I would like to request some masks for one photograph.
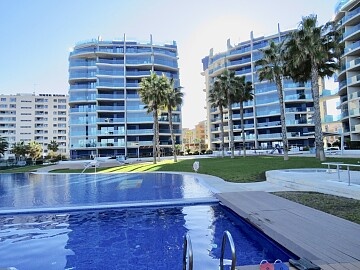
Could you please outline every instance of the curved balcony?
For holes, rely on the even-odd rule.
[[[343,35],[343,40],[358,40],[360,36],[360,24],[353,26],[346,29]]]
[[[124,65],[124,60],[122,59],[100,59],[102,58],[98,59],[98,60],[96,64],[99,65]]]
[[[351,44],[352,45],[345,46],[344,52],[344,56],[357,55],[360,53],[360,41],[358,41]]]

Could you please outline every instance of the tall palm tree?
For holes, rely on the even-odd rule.
[[[210,89],[209,96],[209,102],[213,108],[218,108],[219,110],[221,123],[220,121],[220,130],[221,138],[220,147],[223,158],[225,156],[224,149],[224,122],[223,117],[224,113],[223,109],[226,107],[227,103],[225,93],[223,93],[223,90],[219,81],[215,81]]]
[[[225,93],[226,97],[228,113],[228,117],[229,137],[231,154],[231,158],[234,158],[234,141],[233,128],[232,105],[234,102],[234,92],[236,91],[236,87],[235,78],[236,78],[235,71],[231,70],[225,69],[223,73],[218,76],[217,75],[217,79],[220,83],[223,93]]]
[[[259,78],[260,81],[267,80],[275,82],[280,106],[280,117],[282,138],[284,153],[284,160],[288,160],[288,144],[286,124],[284,99],[283,86],[282,80],[284,76],[285,72],[284,46],[283,42],[276,44],[271,40],[270,47],[261,50],[263,54],[262,58],[256,61],[255,65],[260,67],[257,72],[258,72]]]
[[[339,67],[339,57],[341,50],[341,46],[339,45],[340,33],[335,29],[335,25],[331,22],[320,26],[317,25],[317,15],[311,15],[302,18],[298,28],[290,35],[290,39],[286,44],[286,51],[287,71],[289,75],[294,81],[301,82],[305,82],[311,79],[311,87],[314,106],[314,112],[313,116],[315,128],[315,137],[316,155],[321,161],[325,160],[322,129],[321,128],[321,121],[319,95],[319,79],[328,76],[332,76]]]
[[[245,133],[244,120],[244,104],[245,102],[253,100],[253,92],[252,82],[249,81],[245,82],[246,78],[245,76],[240,76],[242,77],[236,77],[235,80],[235,84],[234,101],[240,103],[240,113],[242,132],[243,152],[243,157],[246,157]]]
[[[148,113],[152,113],[154,122],[153,127],[154,134],[153,141],[153,163],[156,164],[156,156],[160,157],[159,126],[158,117],[160,110],[164,105],[166,100],[166,93],[170,87],[168,78],[164,75],[159,77],[155,72],[151,72],[150,77],[145,77],[141,79],[139,93],[141,100],[145,105],[144,108],[146,108]]]
[[[183,97],[184,95],[181,91],[181,87],[175,87],[175,83],[173,78],[170,81],[170,86],[171,86],[166,93],[166,101],[165,106],[167,109],[169,120],[169,124],[171,136],[173,154],[174,158],[174,162],[177,162],[177,156],[175,146],[176,141],[173,128],[173,124],[172,120],[173,116],[173,110],[182,105],[183,101]]]

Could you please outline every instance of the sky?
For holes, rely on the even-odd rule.
[[[180,82],[184,92],[183,117],[183,127],[193,128],[197,123],[206,119],[205,102],[205,81],[202,75],[202,58],[208,55],[212,47],[215,53],[225,51],[227,40],[233,45],[250,39],[250,32],[253,31],[255,37],[270,35],[276,33],[278,23],[282,31],[296,28],[303,17],[312,14],[317,14],[319,23],[323,24],[333,18],[335,5],[338,0],[273,0],[269,1],[263,0],[177,0],[58,0],[0,0],[0,51],[2,64],[0,66],[0,94],[33,93],[68,94],[68,58],[70,50],[77,42],[101,36],[103,40],[112,40],[126,35],[129,39],[148,42],[152,33],[154,43],[177,41],[180,73]]]

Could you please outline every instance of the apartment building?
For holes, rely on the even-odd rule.
[[[268,36],[254,37],[252,31],[250,35],[250,39],[233,46],[228,42],[227,50],[218,54],[214,54],[211,48],[209,55],[202,60],[203,64],[203,75],[205,79],[206,100],[208,101],[210,88],[218,75],[220,75],[226,68],[235,71],[237,76],[246,76],[246,81],[252,82],[254,89],[254,100],[244,103],[244,120],[246,144],[246,148],[272,148],[278,145],[282,145],[279,101],[275,83],[267,81],[260,82],[256,72],[255,61],[261,58],[262,54],[259,50],[268,46],[270,41],[278,42],[283,39],[290,31],[282,32],[278,29],[278,33]],[[313,111],[313,102],[310,83],[300,84],[284,78],[283,83],[285,107],[287,131],[289,146],[305,147],[306,146],[312,147],[314,143],[314,124],[312,119]],[[220,149],[221,138],[220,125],[220,116],[218,108],[212,108],[208,102],[207,107],[208,131],[211,150],[216,150]],[[240,104],[233,104],[232,108],[235,146],[236,150],[242,148],[242,137],[240,113]],[[228,125],[228,111],[225,110],[224,122],[226,135],[229,130]],[[225,135],[225,143],[227,149],[229,144],[229,136]]]
[[[197,151],[201,152],[202,150],[206,150],[208,149],[207,136],[206,131],[207,121],[205,120],[200,122],[192,129],[187,128],[183,128],[182,132],[183,144],[183,148],[182,146],[184,153],[188,149],[192,152]]]
[[[360,0],[340,0],[335,7],[335,19],[342,34],[342,43],[344,46],[344,51],[341,57],[341,68],[338,74],[339,88],[338,94],[340,97],[340,103],[341,115],[342,129],[346,140],[355,141],[360,141]]]
[[[109,157],[123,155],[128,157],[145,156],[151,156],[153,144],[153,115],[147,113],[138,93],[140,83],[142,78],[149,76],[151,71],[173,79],[176,87],[180,86],[179,75],[177,46],[175,40],[171,43],[157,44],[153,43],[151,35],[149,42],[141,42],[129,40],[125,36],[120,39],[104,41],[100,38],[77,43],[69,56],[69,75],[70,135],[70,153],[72,158],[85,158],[97,156],[105,156]],[[159,117],[160,143],[162,154],[172,153],[169,123],[167,113],[162,113]],[[181,107],[174,109],[173,116],[173,123],[176,140],[176,144],[181,144]]]
[[[68,96],[64,95],[50,94],[17,94],[15,95],[0,95],[0,136],[4,138],[8,141],[10,148],[14,143],[21,142],[27,144],[33,141],[37,142],[43,147],[43,156],[47,156],[48,152],[47,145],[53,140],[59,144],[59,148],[58,153],[68,157]]]

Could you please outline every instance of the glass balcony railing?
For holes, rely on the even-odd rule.
[[[96,76],[96,72],[70,72],[69,77],[69,79],[84,78],[95,78]]]
[[[150,76],[150,70],[148,71],[126,71],[126,76]]]
[[[249,44],[247,47],[242,47],[234,50],[230,52],[230,56],[231,55],[239,54],[251,51],[251,48]]]
[[[124,87],[124,83],[120,83],[110,82],[99,81],[98,86],[101,87],[107,87],[122,88]]]
[[[128,117],[127,122],[153,122],[153,118],[151,117]]]
[[[102,75],[115,76],[124,76],[124,71],[122,70],[105,70],[99,69],[98,75]]]
[[[360,109],[358,108],[354,109],[349,110],[349,115],[352,116],[359,116],[360,114]]]
[[[258,122],[257,127],[270,127],[277,126],[281,125],[280,121],[271,121],[273,122],[267,122],[259,123]]]
[[[97,106],[97,110],[104,111],[123,111],[125,107],[123,106],[118,106],[112,105],[114,106]]]
[[[234,61],[230,61],[229,66],[232,66],[242,64],[248,63],[251,64],[251,60],[250,58],[247,58],[243,59]]]
[[[312,107],[308,107],[304,108],[300,107],[293,107],[289,108],[285,108],[285,112],[287,113],[292,112],[313,112],[314,110],[314,108]]]
[[[346,54],[354,50],[359,49],[360,49],[360,41],[356,41],[358,42],[355,42],[350,45],[345,47],[344,52]]]
[[[352,77],[348,79],[347,78],[347,83],[348,85],[356,83],[360,83],[360,75],[357,75]]]
[[[348,63],[347,64],[347,68],[351,68],[356,66],[360,64],[360,57],[358,58],[353,60]]]
[[[125,146],[125,142],[100,142],[96,144],[98,145],[96,146],[101,147],[123,147]]]
[[[343,35],[343,39],[345,39],[350,36],[356,32],[360,31],[360,24],[359,24],[355,26],[351,26],[353,27],[347,29],[344,33]]]
[[[97,135],[106,135],[104,136],[109,135],[125,135],[125,131],[123,130],[99,130],[97,133]]]
[[[99,99],[124,99],[124,94],[98,94],[97,97]]]
[[[286,95],[285,97],[285,101],[289,101],[300,100],[307,99],[311,100],[312,99],[312,95],[310,94],[305,94],[303,95],[299,94],[296,94],[292,95]]]
[[[153,129],[145,129],[129,130],[128,128],[127,133],[129,135],[135,135],[139,134],[143,135],[147,134],[145,135],[152,135],[153,133]]]
[[[356,99],[360,97],[360,91],[356,91],[358,92],[355,92],[349,95],[350,99]]]
[[[97,63],[102,64],[107,64],[120,65],[124,65],[124,60],[122,59],[102,59],[100,58]]]
[[[96,108],[71,108],[70,111],[72,113],[80,113],[84,112],[82,113],[94,112],[94,113],[96,112]]]
[[[360,15],[360,7],[357,8],[347,13],[341,21],[342,21],[342,24],[349,20],[350,19],[356,16]]]
[[[98,123],[124,123],[125,121],[125,119],[123,118],[97,118],[96,121]]]

